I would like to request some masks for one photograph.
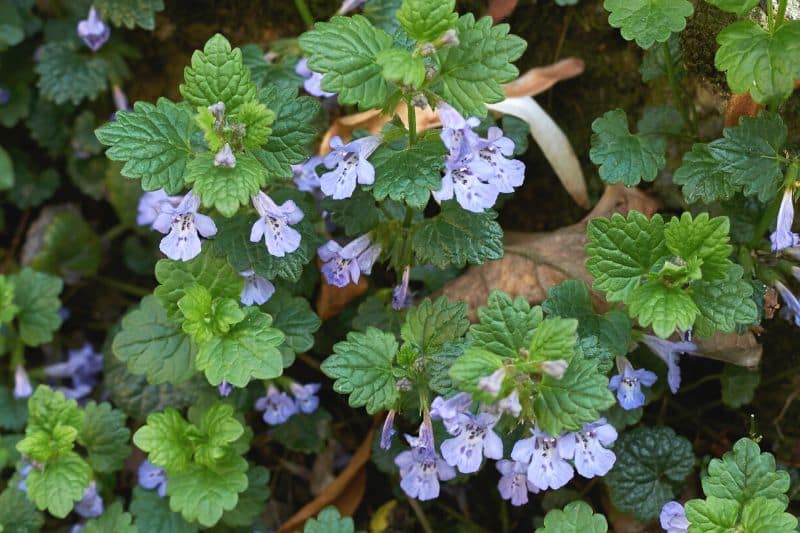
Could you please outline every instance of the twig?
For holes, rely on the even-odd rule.
[[[427,533],[434,533],[434,531],[424,512],[424,511],[420,505],[415,499],[408,497],[407,499],[419,522],[423,530]]]
[[[25,210],[22,214],[20,221],[18,224],[12,239],[11,245],[8,250],[8,254],[5,258],[2,265],[0,268],[0,272],[4,273],[7,272],[11,265],[19,247],[23,235],[27,226],[28,220],[30,216],[30,210]]]

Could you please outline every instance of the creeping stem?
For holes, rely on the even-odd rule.
[[[311,13],[305,0],[294,0],[295,6],[305,25],[310,28],[314,25],[314,19]]]
[[[683,119],[685,124],[691,127],[692,133],[696,132],[696,126],[690,115],[683,98],[682,93],[673,66],[673,58],[667,41],[662,44],[664,54],[665,66],[666,72],[676,104]]]
[[[409,144],[413,146],[417,142],[416,119],[416,115],[415,106],[411,102],[407,102],[408,116],[409,142]]]

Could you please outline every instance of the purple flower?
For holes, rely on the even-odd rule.
[[[244,305],[249,306],[254,304],[258,305],[262,305],[271,298],[275,291],[274,285],[268,280],[258,275],[251,269],[239,273],[239,275],[245,279],[244,285],[240,297],[240,302]]]
[[[255,404],[255,409],[259,411],[264,411],[262,418],[268,425],[278,425],[282,424],[297,412],[297,407],[294,401],[284,392],[280,391],[272,385],[270,385],[266,395],[258,399]]]
[[[641,390],[641,386],[651,387],[656,382],[657,378],[655,374],[645,369],[634,369],[628,359],[624,357],[618,357],[617,362],[618,374],[612,377],[609,382],[609,389],[613,391],[617,391],[617,396],[620,406],[626,410],[630,410],[635,409],[644,405],[645,399],[645,395]]]
[[[234,389],[233,385],[224,379],[218,386],[218,394],[222,397],[228,397]]]
[[[448,432],[455,435],[458,431],[460,421],[459,416],[467,412],[472,402],[471,396],[467,393],[461,392],[446,400],[442,397],[438,396],[432,401],[430,415],[433,420],[441,420]]]
[[[666,363],[668,368],[668,373],[667,378],[670,390],[674,394],[678,391],[681,381],[681,377],[679,364],[679,354],[684,353],[697,354],[697,347],[694,343],[685,341],[674,342],[654,336],[648,335],[644,335],[642,341],[649,349]]]
[[[455,477],[456,471],[436,454],[431,422],[429,418],[425,416],[419,430],[419,437],[405,436],[412,449],[402,452],[396,456],[395,463],[399,468],[401,479],[401,487],[408,496],[423,501],[434,499],[438,497],[440,490],[439,480],[445,481]]]
[[[4,106],[8,104],[11,98],[11,94],[10,91],[5,88],[1,87],[0,88],[0,106]]]
[[[103,512],[104,508],[102,497],[97,492],[96,481],[91,481],[89,485],[84,491],[82,499],[77,503],[75,505],[74,509],[77,514],[84,518],[92,518],[100,516]]]
[[[130,109],[129,102],[127,96],[124,92],[119,85],[114,84],[112,87],[112,96],[115,106],[118,111],[126,111]]]
[[[478,140],[478,157],[492,168],[494,175],[490,180],[500,193],[512,193],[516,187],[522,186],[525,176],[525,165],[520,161],[507,158],[513,155],[514,145],[512,140],[504,136],[502,130],[496,127],[491,127],[488,131],[488,138]]]
[[[616,440],[618,435],[616,429],[602,418],[596,422],[584,424],[582,430],[565,435],[562,439],[569,439],[573,440],[574,457],[574,462],[577,472],[582,476],[588,478],[596,476],[603,476],[610,471],[616,460],[615,454],[604,447],[610,445]]]
[[[796,326],[800,326],[800,302],[782,282],[776,281],[774,286],[778,291],[784,301],[785,307],[780,312],[781,317],[789,321],[793,320]]]
[[[364,4],[368,0],[344,0],[340,8],[337,12],[337,15],[343,15],[359,7]]]
[[[103,354],[95,351],[91,343],[87,342],[78,350],[68,350],[68,357],[67,361],[46,366],[44,370],[46,375],[53,378],[71,378],[73,388],[60,387],[58,390],[62,391],[67,398],[79,399],[89,395],[97,382],[97,375],[103,370]]]
[[[480,378],[478,382],[478,389],[493,396],[497,396],[502,388],[502,384],[506,375],[506,369],[504,365],[491,374],[491,375]]]
[[[170,232],[161,240],[160,249],[168,258],[175,260],[189,261],[201,252],[201,242],[199,236],[207,238],[214,236],[217,232],[216,225],[210,217],[197,212],[200,205],[200,198],[191,190],[181,201],[177,207],[172,208],[162,204],[162,212],[153,224],[153,228],[162,233]]]
[[[320,73],[311,70],[307,65],[308,59],[304,57],[300,59],[295,67],[295,73],[305,79],[304,82],[304,89],[312,96],[325,98],[335,96],[336,93],[327,92],[321,88],[321,83],[324,75]]]
[[[394,419],[396,414],[396,410],[390,410],[388,413],[383,425],[380,440],[380,449],[388,450],[391,446],[391,442],[394,435],[396,433],[393,426]]]
[[[524,463],[528,463],[527,478],[533,485],[542,490],[550,488],[556,489],[560,488],[570,481],[574,475],[574,469],[565,459],[574,456],[574,440],[562,438],[554,438],[539,430],[538,425],[531,429],[533,436],[527,439],[522,439],[515,444],[511,453],[511,458]]]
[[[317,167],[322,164],[322,158],[318,156],[312,156],[302,164],[298,165],[292,165],[293,177],[295,183],[299,191],[313,192],[320,188],[320,178],[316,171]]]
[[[474,116],[466,119],[450,105],[444,102],[440,102],[437,109],[443,127],[440,137],[445,145],[448,149],[451,157],[458,159],[467,155],[473,152],[479,141],[479,135],[472,130],[480,124],[480,120]]]
[[[235,168],[236,164],[236,159],[234,154],[229,144],[230,143],[225,143],[223,147],[215,156],[213,162],[214,166],[218,167]]]
[[[297,250],[300,246],[301,236],[299,232],[290,226],[298,223],[304,218],[304,214],[292,200],[288,200],[279,206],[266,194],[260,191],[257,195],[252,197],[252,202],[261,217],[252,226],[250,237],[250,242],[258,242],[263,238],[269,253],[276,257],[282,257]]]
[[[479,470],[483,457],[498,460],[503,458],[503,445],[501,439],[493,430],[494,425],[498,422],[498,418],[486,412],[475,415],[465,413],[458,416],[458,424],[457,431],[448,431],[456,437],[442,441],[440,449],[442,456],[449,465],[456,467],[461,473],[473,473]]]
[[[520,506],[528,503],[528,492],[537,494],[540,490],[527,479],[527,472],[529,465],[523,462],[502,459],[496,463],[497,470],[501,473],[501,477],[498,483],[498,489],[501,495],[504,500],[510,500],[511,504],[515,506]]]
[[[30,397],[33,391],[28,375],[25,369],[22,365],[18,365],[15,370],[14,379],[15,377],[15,385],[13,391],[13,398],[22,399]]]
[[[165,471],[161,468],[154,465],[147,460],[144,460],[140,465],[138,469],[138,484],[145,489],[150,490],[156,489],[159,496],[163,498],[166,493],[167,479]]]
[[[392,308],[397,311],[410,307],[413,303],[413,295],[409,292],[410,270],[410,266],[406,266],[403,271],[401,283],[394,287],[392,291]]]
[[[522,410],[517,389],[515,387],[510,394],[495,404],[497,409],[498,415],[509,414],[515,418],[519,417]]]
[[[78,23],[77,30],[78,35],[89,48],[94,52],[101,48],[110,36],[110,28],[101,18],[94,7],[92,6],[89,11],[87,19],[82,20]]]
[[[292,394],[295,398],[296,407],[301,412],[307,414],[313,413],[319,407],[319,399],[315,394],[320,390],[321,384],[317,383],[311,383],[303,385],[296,383],[290,383],[290,389]]]
[[[471,154],[457,159],[449,156],[445,163],[445,173],[439,190],[432,193],[435,200],[440,203],[450,199],[454,196],[463,209],[480,214],[493,206],[496,201],[499,191],[495,185],[489,182],[493,175],[493,168],[482,159],[474,158]]]
[[[329,283],[338,287],[343,287],[352,282],[357,284],[361,273],[370,274],[373,265],[380,255],[381,247],[377,244],[371,245],[369,235],[363,235],[343,247],[332,240],[318,248],[318,255],[324,263],[321,270]]]
[[[137,208],[137,224],[143,226],[151,226],[155,223],[159,216],[167,210],[171,210],[178,206],[183,198],[180,196],[170,196],[162,189],[143,193],[139,200]]]
[[[567,361],[563,359],[559,359],[555,360],[546,360],[541,362],[541,367],[542,372],[558,380],[562,379],[569,365]]]
[[[800,235],[791,231],[794,218],[793,193],[792,189],[786,188],[782,199],[777,217],[776,225],[776,229],[770,236],[772,251],[777,252],[786,248],[797,246],[800,242]]]
[[[690,523],[687,518],[683,505],[676,501],[670,501],[665,504],[662,509],[660,515],[660,526],[668,533],[687,533],[690,527]]]
[[[329,169],[334,169],[322,175],[320,179],[321,190],[327,196],[337,199],[349,198],[353,193],[357,183],[368,185],[374,184],[375,175],[374,168],[367,158],[380,146],[380,136],[368,136],[344,144],[339,136],[334,136],[330,141],[331,152],[324,157],[323,164]]]
[[[19,471],[20,479],[16,487],[27,494],[27,478],[34,466],[30,463],[25,463],[23,467]]]

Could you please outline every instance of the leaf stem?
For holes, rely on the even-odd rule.
[[[420,505],[415,499],[408,497],[407,499],[411,508],[414,512],[421,526],[425,533],[434,533],[434,529],[433,529],[424,512],[424,511]]]
[[[309,28],[313,26],[315,22],[314,18],[311,13],[305,0],[294,0],[295,5],[297,10],[305,25]]]
[[[417,142],[416,119],[416,115],[415,106],[411,102],[407,102],[408,116],[409,143],[412,147]]]
[[[787,8],[788,0],[779,0],[779,5],[777,14],[775,22],[775,28],[778,28],[784,22],[785,14]],[[772,0],[768,0],[769,4]]]
[[[686,126],[690,127],[693,133],[696,133],[696,126],[689,114],[688,110],[682,97],[681,89],[674,71],[673,64],[673,58],[667,41],[662,44],[664,55],[666,72],[676,104],[683,119]]]
[[[120,223],[112,227],[107,231],[101,235],[100,240],[106,242],[111,241],[121,234],[125,232],[129,227],[125,224]]]
[[[151,290],[115,280],[98,274],[89,276],[91,279],[109,287],[134,296],[142,297],[152,294]]]
[[[757,248],[762,239],[765,232],[776,217],[780,204],[782,198],[780,196],[775,199],[771,205],[766,209],[754,231],[751,241],[749,243],[750,248],[753,249]]]

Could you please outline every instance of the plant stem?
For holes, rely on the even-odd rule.
[[[779,5],[776,19],[775,24],[775,28],[779,27],[783,23],[787,6],[788,0],[779,0]],[[767,1],[771,3],[770,0]]]
[[[720,373],[707,375],[700,379],[686,386],[680,388],[681,395],[682,394],[695,389],[709,382],[720,380],[722,376],[721,372]]]
[[[663,42],[663,47],[665,62],[665,66],[667,75],[676,104],[683,119],[686,126],[690,127],[692,132],[696,132],[696,127],[690,116],[681,94],[681,90],[673,68],[673,59],[668,42]]]
[[[775,23],[775,18],[773,5],[772,0],[766,0],[767,7],[768,27],[771,33],[774,29]]]
[[[95,275],[90,276],[90,278],[106,286],[134,296],[143,297],[151,294],[151,290],[140,287],[95,274]]]
[[[118,236],[123,233],[128,229],[127,225],[123,224],[117,224],[104,233],[103,233],[101,237],[101,241],[106,241],[104,242],[110,241],[114,239]]]
[[[416,119],[416,115],[415,106],[411,103],[407,101],[408,117],[409,140],[409,144],[413,146],[417,142]]]
[[[761,241],[765,232],[775,218],[782,198],[779,196],[764,212],[761,219],[755,229],[749,245],[751,249],[755,249]]]
[[[414,499],[409,497],[407,499],[419,522],[423,530],[427,533],[435,533],[423,510],[419,503]]]
[[[311,13],[305,0],[294,0],[295,6],[305,25],[310,28],[314,25],[315,21]]]

